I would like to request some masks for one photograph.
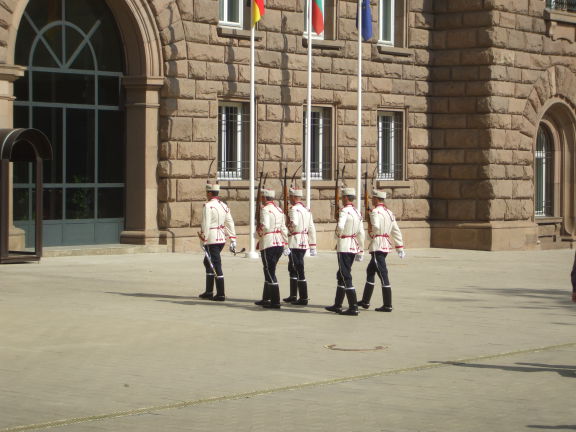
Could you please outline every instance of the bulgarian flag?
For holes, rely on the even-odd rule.
[[[319,36],[324,30],[324,21],[323,4],[323,0],[309,0],[312,1],[312,27],[315,33]]]
[[[265,12],[265,9],[264,0],[253,0],[253,16],[252,25],[254,25],[259,21],[260,21]]]

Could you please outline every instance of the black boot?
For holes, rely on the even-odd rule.
[[[334,304],[333,306],[325,307],[326,310],[333,312],[338,313],[342,311],[342,304],[344,299],[345,293],[345,289],[342,287],[337,287],[335,299]]]
[[[270,290],[268,285],[269,284],[265,282],[263,288],[262,300],[254,302],[254,304],[259,306],[263,306],[270,303]]]
[[[290,278],[290,293],[289,297],[283,299],[284,302],[288,303],[292,303],[292,302],[297,300],[297,283],[298,283],[297,279],[294,279]]]
[[[351,288],[353,289],[347,289],[346,292],[346,296],[349,304],[349,308],[347,310],[339,312],[342,315],[347,315],[356,316],[359,314],[358,310],[357,297],[355,289]]]
[[[281,308],[280,301],[280,294],[279,285],[277,284],[270,284],[270,302],[262,306],[265,308],[279,309]]]
[[[374,309],[379,312],[392,312],[393,308],[392,307],[392,294],[391,287],[383,287],[382,289],[384,305],[380,308],[379,308]]]
[[[217,294],[211,299],[214,301],[225,301],[225,291],[224,278],[222,277],[217,277],[215,283],[216,281],[216,290]]]
[[[359,303],[358,301],[358,306],[359,306],[365,309],[368,309],[370,305],[370,300],[373,293],[374,287],[374,285],[367,282],[365,285],[363,294],[362,299]]]
[[[206,287],[205,292],[199,295],[199,298],[203,299],[210,300],[213,298],[213,291],[215,276],[211,274],[207,274],[206,277]]]
[[[297,300],[292,301],[293,306],[294,305],[307,305],[308,303],[309,297],[308,299],[307,281],[305,280],[303,281],[297,281],[298,285],[299,299]]]

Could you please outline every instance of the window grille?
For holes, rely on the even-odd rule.
[[[249,150],[248,140],[249,126],[249,115],[244,105],[240,103],[221,103],[219,106],[218,121],[218,178],[224,180],[240,180],[249,178],[249,158],[248,154]]]
[[[572,11],[576,11],[576,0],[547,0],[546,6],[551,9],[561,10]]]
[[[379,180],[401,180],[403,176],[403,125],[401,112],[380,112],[378,118],[378,167],[377,171]]]
[[[310,163],[311,167],[311,179],[316,180],[327,180],[331,179],[332,167],[332,139],[331,108],[326,108],[316,107],[312,109],[311,116],[312,131],[311,132],[311,147],[310,151],[311,159]],[[305,148],[307,129],[307,119],[306,110],[304,110],[303,147],[303,177],[305,180],[306,166],[306,148]]]
[[[535,159],[535,216],[553,216],[553,189],[553,154],[551,137],[549,132],[542,125],[538,132]]]

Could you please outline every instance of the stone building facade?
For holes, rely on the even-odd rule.
[[[380,7],[391,0],[372,3],[375,38],[363,44],[363,170],[376,174],[375,185],[389,192],[388,206],[396,213],[409,247],[442,247],[488,250],[570,247],[575,237],[575,198],[576,14],[566,2],[532,0],[393,0],[393,41],[382,41]],[[86,21],[92,3],[106,3],[117,26],[123,48],[122,99],[117,108],[124,114],[125,181],[101,187],[123,188],[124,203],[118,242],[142,244],[167,244],[175,251],[195,250],[204,194],[204,185],[212,160],[222,160],[223,114],[228,106],[243,113],[241,123],[246,124],[245,108],[249,101],[249,33],[245,18],[239,27],[223,25],[219,0],[84,0],[86,12],[76,11]],[[257,171],[268,172],[268,185],[279,190],[285,167],[290,175],[302,165],[307,76],[307,39],[304,35],[304,0],[267,0],[265,14],[256,31]],[[320,248],[332,249],[335,172],[346,166],[345,180],[352,185],[356,171],[357,60],[356,1],[325,0],[325,38],[313,41],[313,105],[322,119],[322,169],[312,183],[312,206],[318,226]],[[20,105],[17,81],[37,72],[31,64],[17,64],[18,52],[25,44],[20,28],[36,0],[0,0],[0,127],[15,126],[14,109]],[[233,211],[242,243],[247,243],[249,190],[245,156],[230,179],[230,170],[220,167],[222,194]],[[394,136],[394,171],[382,170],[382,138]],[[98,233],[110,218],[87,227]],[[23,235],[15,219],[14,242]],[[245,141],[244,126],[235,139]],[[59,225],[59,234],[69,229],[65,222]],[[49,0],[65,8],[66,0]],[[381,127],[394,123],[393,133]],[[100,154],[103,161],[116,154]],[[65,197],[72,184],[63,185]]]

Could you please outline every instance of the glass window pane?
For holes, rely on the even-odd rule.
[[[124,188],[102,188],[98,190],[98,218],[122,218],[124,215]]]
[[[381,17],[381,40],[386,41],[392,41],[392,36],[393,18],[393,6],[392,2],[395,0],[381,0],[381,7],[380,5]]]
[[[28,184],[30,179],[29,180],[29,176],[30,162],[14,162],[13,165],[13,182],[16,184]]]
[[[51,53],[43,42],[40,41],[36,46],[34,52],[31,66],[44,67],[58,67],[58,64],[56,60],[60,58],[59,53],[53,52]]]
[[[40,107],[33,109],[33,127],[38,129],[45,133],[52,145],[53,151],[53,160],[44,161],[44,166],[43,175],[45,183],[61,183],[63,174],[62,165],[63,167],[62,136],[62,108],[48,108]]]
[[[29,73],[30,72],[26,71],[23,77],[17,79],[14,83],[14,95],[17,101],[27,101],[29,98]]]
[[[62,214],[62,205],[63,193],[62,189],[44,189],[43,194],[43,220],[59,220],[63,219]]]
[[[92,75],[68,74],[43,72],[32,72],[33,92],[33,100],[39,102],[77,103],[78,104],[94,104],[95,95],[94,91],[95,81],[95,77]]]
[[[94,189],[82,188],[74,189],[66,189],[66,219],[94,219]]]
[[[124,113],[119,111],[99,111],[99,122],[98,126],[99,130],[98,161],[98,181],[104,183],[124,183],[125,161],[124,134]]]
[[[114,106],[118,106],[120,103],[120,94],[121,90],[119,77],[101,76],[99,78],[98,99],[99,97],[98,104],[103,105]]]
[[[61,9],[62,1],[60,0],[41,0],[43,1],[34,0],[29,3],[32,3],[33,7],[27,7],[26,12],[35,24],[37,28],[41,29],[46,25],[54,21],[59,21],[62,17],[62,7]]]
[[[240,0],[225,0],[228,4],[228,14],[227,21],[236,23],[239,22],[239,6]]]
[[[85,33],[89,33],[96,24],[96,29],[91,38],[91,42],[95,52],[98,64],[98,69],[102,71],[112,71],[123,72],[123,57],[122,48],[123,44],[114,17],[104,1],[98,0],[66,0],[66,18],[81,28]]]
[[[94,146],[95,130],[95,112],[92,110],[67,109],[66,142],[66,181],[69,183],[93,183],[95,176]]]
[[[29,220],[30,198],[30,190],[27,188],[15,188],[13,192],[13,213],[14,221],[24,221]]]
[[[29,57],[30,49],[32,45],[33,41],[36,36],[36,32],[32,28],[29,23],[25,16],[23,17],[20,22],[18,29],[18,33],[17,37],[15,53],[15,64],[24,65],[29,65]]]

